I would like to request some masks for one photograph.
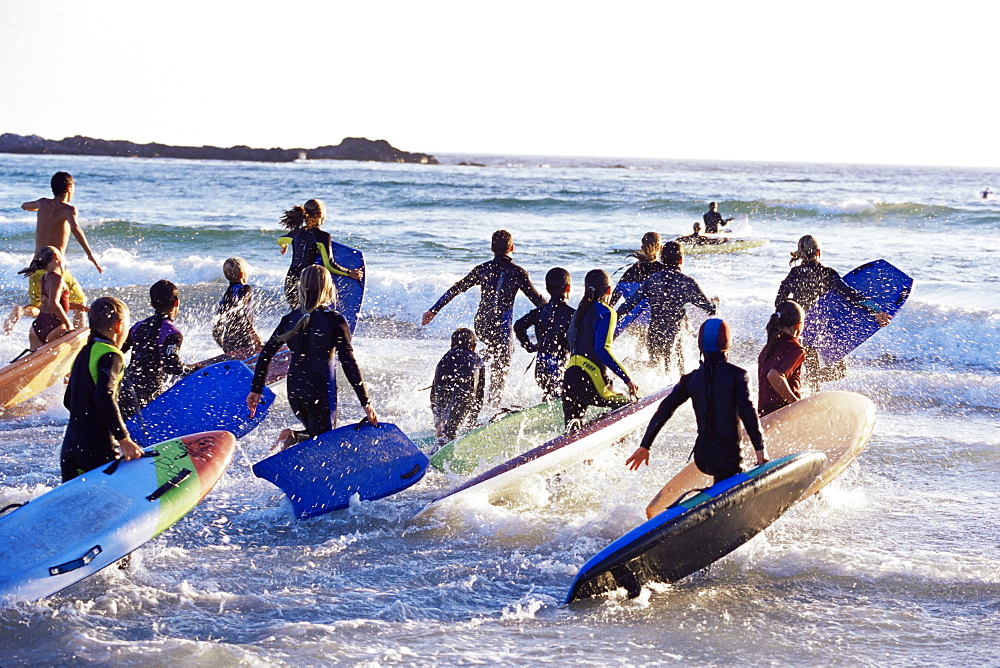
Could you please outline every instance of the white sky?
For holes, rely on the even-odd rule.
[[[295,1],[0,0],[0,131],[56,138],[75,135],[174,144],[303,148],[338,143],[345,135],[382,139],[409,151],[989,166],[1000,166],[997,69],[1000,54],[995,1],[897,2],[722,1],[572,2]]]

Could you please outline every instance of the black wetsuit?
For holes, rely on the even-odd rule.
[[[254,328],[253,318],[252,286],[238,283],[231,283],[220,301],[213,326],[213,337],[224,352],[228,354],[255,348],[261,344]]]
[[[686,315],[684,308],[686,304],[692,304],[704,310],[711,316],[715,315],[716,309],[714,304],[708,300],[694,279],[682,273],[679,267],[669,267],[645,280],[635,294],[618,309],[619,316],[629,313],[642,299],[647,299],[650,310],[650,324],[648,336],[648,347],[651,359],[659,365],[661,359],[665,366],[669,369],[673,349]]]
[[[568,305],[561,294],[548,303],[533,309],[514,323],[514,331],[519,343],[530,353],[536,353],[535,376],[536,381],[543,391],[543,401],[561,395],[563,376],[570,354],[566,337],[575,309]],[[534,327],[537,344],[531,341],[527,331]]]
[[[490,367],[490,401],[500,402],[512,353],[513,308],[516,295],[520,290],[536,307],[545,304],[545,300],[532,284],[526,270],[515,264],[508,255],[497,255],[493,260],[476,266],[469,274],[454,285],[429,309],[435,315],[456,296],[476,285],[481,287],[481,300],[474,319],[475,333],[485,346],[486,359]]]
[[[167,314],[158,313],[153,316],[135,324],[130,331],[128,338],[122,348],[123,353],[131,350],[131,358],[125,372],[124,381],[126,394],[121,407],[126,419],[134,415],[168,387],[169,377],[183,374],[186,370],[179,356],[183,335]]]
[[[483,402],[485,383],[485,367],[481,358],[473,351],[463,347],[454,347],[445,354],[437,365],[431,391],[430,400],[436,426],[440,427],[442,442],[452,441],[465,426],[473,424],[477,418]]]
[[[640,445],[649,449],[661,429],[679,407],[691,398],[696,418],[698,432],[693,451],[695,463],[699,470],[714,477],[716,482],[741,472],[740,432],[739,425],[741,421],[755,450],[764,450],[759,420],[749,394],[749,377],[745,370],[727,362],[721,353],[710,353],[698,369],[683,376],[674,388],[661,402],[650,421]]]
[[[613,355],[611,348],[617,318],[615,312],[602,302],[594,302],[577,325],[571,324],[567,339],[572,354],[563,379],[563,409],[565,422],[568,426],[574,420],[582,420],[589,406],[619,406],[628,402],[628,396],[613,392],[608,371],[610,370],[627,384],[632,381],[627,372]]]
[[[297,309],[299,305],[298,290],[300,275],[303,269],[314,264],[326,266],[333,274],[348,275],[348,270],[333,261],[331,234],[317,227],[315,228],[301,228],[292,231],[278,240],[279,244],[292,246],[292,261],[287,273],[284,286],[286,298],[292,309]]]
[[[122,352],[108,340],[98,335],[92,334],[75,359],[63,401],[70,414],[61,449],[61,472],[63,482],[111,461],[117,458],[116,442],[130,436],[118,406],[118,390],[124,365]]]
[[[703,215],[703,221],[706,234],[714,234],[719,233],[720,229],[726,222],[718,211],[714,211],[710,210]]]
[[[350,331],[346,320],[341,314],[328,307],[319,307],[311,313],[309,323],[286,342],[292,354],[287,380],[287,391],[289,403],[295,415],[304,425],[309,436],[316,436],[332,429],[336,421],[337,399],[334,351],[340,360],[342,367],[362,406],[370,403],[363,377],[354,357]],[[251,388],[251,392],[262,393],[271,359],[285,343],[279,337],[292,329],[303,315],[301,311],[295,310],[283,317],[260,353]]]

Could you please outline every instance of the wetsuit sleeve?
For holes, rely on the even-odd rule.
[[[478,416],[484,401],[484,392],[486,384],[485,370],[485,366],[480,358],[477,364],[474,373],[475,391],[472,409],[473,415]]]
[[[521,268],[521,276],[522,276],[520,288],[527,298],[532,302],[536,308],[548,302],[537,290],[533,285],[527,271]]]
[[[264,345],[258,356],[254,371],[254,375],[250,392],[261,394],[266,383],[266,379],[269,366],[274,356],[284,344],[278,337],[286,332],[290,329],[288,316],[284,316],[281,320],[269,339]]]
[[[184,373],[186,369],[180,358],[180,350],[183,340],[183,336],[181,332],[173,332],[164,339],[162,363],[164,372],[173,375],[180,375]]]
[[[514,331],[517,338],[522,347],[529,353],[533,353],[538,350],[538,346],[532,342],[528,334],[529,329],[536,326],[538,321],[538,310],[537,308],[530,311],[514,323]]]
[[[686,299],[687,302],[704,310],[711,316],[716,315],[716,308],[715,304],[708,300],[698,284],[694,279],[690,279],[688,285],[688,293]]]
[[[336,263],[333,258],[332,249],[329,238],[322,241],[317,241],[316,245],[324,266],[334,275],[349,276],[349,270]]]
[[[640,446],[648,450],[665,424],[679,407],[685,403],[690,397],[686,384],[682,379],[661,402],[651,419],[643,436]]]
[[[117,392],[118,382],[121,377],[124,364],[121,356],[115,353],[109,352],[101,356],[97,363],[97,377],[94,392],[94,397],[97,422],[109,431],[116,440],[121,440],[130,436],[119,409],[117,398]]]
[[[645,288],[647,283],[644,281],[632,296],[627,299],[617,310],[618,317],[623,317],[630,312],[645,298],[646,294]]]
[[[825,279],[829,284],[831,289],[837,290],[845,299],[855,305],[866,309],[871,313],[878,313],[882,311],[878,306],[862,294],[850,286],[842,279],[837,271],[831,267],[825,267],[827,271]]]
[[[476,285],[481,283],[481,274],[485,265],[479,265],[473,269],[470,273],[451,287],[429,310],[433,313],[437,314],[440,310],[459,294],[464,292]]]
[[[282,236],[277,239],[277,244],[282,247],[285,248],[292,244],[293,240],[292,236]]]
[[[341,315],[334,324],[333,329],[335,340],[335,347],[342,367],[348,380],[354,389],[362,407],[370,404],[370,398],[359,367],[354,356],[349,327],[346,321]]]
[[[612,350],[612,345],[617,317],[614,311],[609,308],[603,308],[595,319],[594,330],[595,354],[599,361],[626,383],[632,382],[629,375],[614,356]]]
[[[779,287],[774,303],[775,309],[782,302],[788,300],[790,295],[792,294],[794,280],[791,271],[783,280]]]
[[[764,446],[759,418],[750,397],[749,380],[748,375],[745,371],[736,379],[736,393],[737,411],[749,438],[755,450],[763,450]]]

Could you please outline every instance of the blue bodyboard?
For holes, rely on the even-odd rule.
[[[277,485],[288,497],[297,516],[302,519],[349,507],[350,498],[357,493],[362,500],[380,499],[410,487],[422,478],[429,463],[428,459],[401,430],[392,424],[381,423],[377,426],[365,423],[338,428],[303,442],[256,463],[253,467],[254,474]]]
[[[615,337],[619,336],[629,325],[635,322],[648,327],[650,320],[650,312],[648,301],[643,299],[629,312],[620,317],[617,322],[614,334]],[[634,295],[641,285],[641,282],[632,282],[620,281],[614,289],[623,296],[623,300],[627,300]]]
[[[211,365],[190,373],[153,400],[136,415],[128,419],[126,424],[133,439],[143,447],[188,434],[205,431],[226,430],[241,438],[255,428],[263,419],[274,402],[274,393],[266,387],[254,418],[249,418],[246,399],[251,387],[253,372],[241,361],[229,361]]]
[[[824,468],[827,459],[821,452],[808,451],[781,458],[728,478],[672,506],[619,538],[583,565],[573,582],[565,603],[624,588],[632,598],[639,594],[643,585],[649,582],[674,582],[709,565],[745,543],[772,523],[797,501]]]
[[[347,276],[333,275],[338,295],[338,302],[337,309],[347,320],[351,333],[354,333],[359,313],[362,305],[365,287],[366,271],[360,282]],[[331,242],[333,261],[346,269],[365,269],[365,264],[363,252],[336,242]]]
[[[827,366],[838,362],[878,331],[880,327],[868,310],[852,303],[835,290],[830,290],[822,296],[808,313],[802,335],[803,345],[817,349],[822,363]],[[878,260],[862,265],[843,276],[843,281],[877,305],[890,316],[895,316],[909,296],[913,282],[912,278],[885,260]]]

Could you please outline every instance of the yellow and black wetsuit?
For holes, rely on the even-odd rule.
[[[116,441],[129,437],[129,433],[118,407],[118,390],[124,367],[122,352],[107,339],[93,334],[75,359],[63,403],[71,411],[61,450],[61,469],[63,482],[111,461],[117,457]]]
[[[563,411],[567,426],[573,419],[582,419],[588,406],[618,406],[628,403],[628,396],[616,393],[612,390],[608,373],[609,369],[627,384],[631,381],[629,375],[614,356],[611,349],[617,317],[615,311],[602,302],[594,302],[576,325],[571,325],[568,338],[572,353],[563,381]]]
[[[303,269],[314,264],[320,264],[328,269],[332,274],[345,276],[349,275],[348,270],[336,263],[333,258],[330,234],[318,228],[299,228],[278,239],[277,243],[283,247],[291,246],[292,252],[292,262],[286,275],[285,286],[286,297],[292,309],[299,308],[298,293],[299,278]]]

